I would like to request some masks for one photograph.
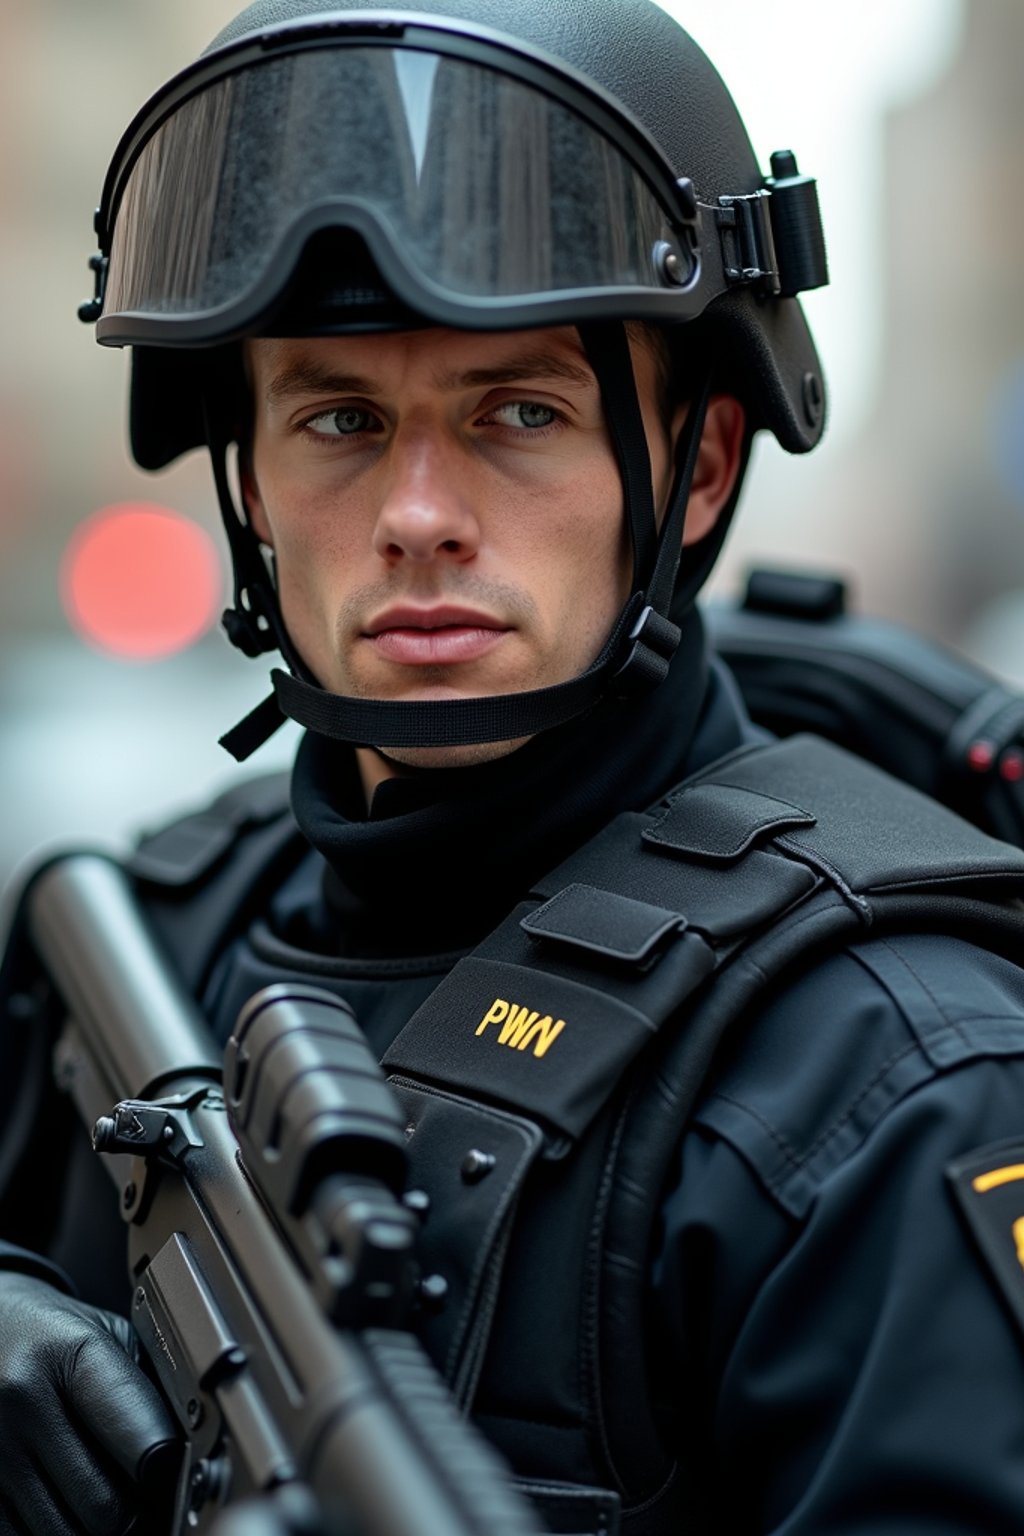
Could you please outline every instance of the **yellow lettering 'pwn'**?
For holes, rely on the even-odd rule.
[[[490,1024],[501,1024],[497,1043],[524,1051],[532,1045],[535,1057],[542,1058],[566,1026],[563,1019],[554,1020],[551,1015],[540,1016],[537,1011],[499,998],[495,1000],[475,1030],[475,1036],[481,1036]]]
[[[525,1050],[532,1041],[537,1040],[533,1048],[535,1057],[542,1058],[566,1025],[564,1020],[554,1021],[550,1015],[540,1019],[534,1014],[529,1027],[517,1042],[517,1049]]]
[[[501,1022],[509,1012],[509,1003],[501,999],[496,999],[489,1011],[482,1020],[475,1032],[478,1037],[483,1033],[488,1024]]]
[[[534,1022],[538,1017],[537,1012],[531,1012],[525,1007],[511,1004],[508,1017],[500,1032],[499,1043],[522,1048],[521,1042],[523,1037]]]

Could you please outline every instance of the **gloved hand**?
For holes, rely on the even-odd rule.
[[[0,1271],[0,1536],[119,1536],[128,1530],[139,1509],[157,1500],[169,1510],[180,1447],[173,1420],[157,1391],[138,1366],[134,1332],[129,1321],[66,1296],[40,1278],[16,1272]]]

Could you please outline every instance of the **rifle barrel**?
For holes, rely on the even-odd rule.
[[[36,877],[28,896],[31,937],[54,982],[119,1098],[153,1098],[165,1083],[184,1076],[221,1081],[222,1056],[197,1005],[166,963],[141,913],[125,875],[112,860],[98,854],[73,854],[51,863]]]

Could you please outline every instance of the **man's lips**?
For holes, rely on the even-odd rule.
[[[447,665],[475,660],[497,646],[511,629],[493,616],[474,610],[445,605],[429,609],[418,609],[410,606],[394,607],[377,616],[368,623],[362,634],[382,658],[405,665]]]

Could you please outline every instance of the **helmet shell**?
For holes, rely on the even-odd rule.
[[[280,24],[336,13],[416,14],[493,29],[520,46],[561,62],[614,97],[648,131],[679,176],[690,177],[700,203],[715,205],[720,197],[756,193],[765,181],[739,113],[716,69],[692,38],[652,0],[418,0],[404,0],[400,7],[369,6],[362,0],[255,0],[217,36],[207,53]],[[814,448],[824,428],[825,398],[819,359],[798,299],[761,296],[750,287],[738,286],[715,299],[698,322],[704,343],[732,389],[744,399],[752,429],[768,428],[791,453]],[[131,437],[135,457],[142,467],[157,468],[205,440],[197,371],[211,364],[210,352],[136,346],[132,386]],[[692,347],[693,331],[680,325],[665,327],[671,346]]]

